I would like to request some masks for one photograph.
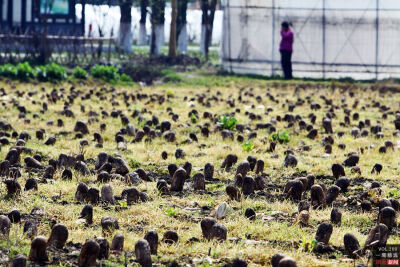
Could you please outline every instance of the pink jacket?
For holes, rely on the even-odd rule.
[[[280,45],[280,51],[284,51],[293,52],[294,35],[292,31],[290,29],[286,32],[282,30],[281,33],[282,39]]]

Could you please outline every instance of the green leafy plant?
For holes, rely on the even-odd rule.
[[[48,64],[43,66],[39,66],[37,69],[37,78],[41,81],[61,81],[66,79],[67,77],[67,73],[65,67],[59,65],[54,63],[53,63]]]
[[[64,67],[55,63],[51,63],[46,65],[41,65],[34,68],[27,61],[16,65],[8,64],[0,65],[0,77],[23,81],[28,81],[31,79],[37,79],[44,82],[51,81],[62,81],[67,79],[68,77],[67,69]],[[124,73],[120,75],[118,67],[112,66],[94,65],[90,70],[90,74],[95,78],[98,78],[110,82],[118,82],[129,83],[133,82],[132,77]],[[71,75],[77,79],[86,79],[88,76],[88,72],[84,69],[78,66],[72,70]]]
[[[127,202],[123,201],[119,201],[119,203],[120,207],[125,208],[127,207]]]
[[[389,199],[390,198],[396,198],[400,197],[400,193],[398,189],[392,189],[394,190],[389,191],[387,195]]]
[[[74,68],[73,73],[74,78],[79,79],[86,79],[88,75],[87,71],[82,68],[78,66]]]
[[[232,130],[236,127],[237,123],[237,120],[235,118],[230,116],[224,115],[223,117],[219,116],[218,117],[218,124],[224,129]]]
[[[283,143],[288,143],[290,141],[290,137],[289,134],[287,134],[284,130],[283,132],[279,132],[272,134],[271,139],[274,141],[276,141],[282,144]]]
[[[303,250],[305,252],[311,252],[316,244],[317,244],[317,241],[315,240],[310,240],[312,241],[307,240],[305,236],[302,236],[301,246],[300,246]]]
[[[54,63],[53,63],[46,65],[47,73],[50,80],[63,80],[67,78],[67,73],[65,67],[59,65]]]
[[[30,246],[26,246],[26,244],[22,243],[20,239],[12,239],[8,240],[5,240],[0,242],[0,249],[3,251],[7,251],[10,257],[14,258],[16,255],[20,254],[24,255],[28,255],[30,250]]]
[[[168,214],[168,216],[172,217],[176,216],[178,212],[174,208],[170,207],[166,209],[165,212],[167,216]]]
[[[133,81],[131,77],[123,73],[123,74],[120,75],[120,81],[125,82],[127,82],[128,83]]]
[[[243,144],[242,143],[242,148],[245,150],[243,151],[250,152],[254,149],[254,144],[251,143],[251,141],[248,141]]]
[[[194,113],[191,114],[191,119],[192,123],[196,124],[198,121],[198,119]]]
[[[22,81],[27,81],[35,77],[35,69],[30,66],[29,62],[25,62],[23,63],[19,63],[16,67],[17,73],[16,78]]]
[[[108,81],[115,81],[119,80],[120,76],[118,72],[118,68],[114,66],[94,65],[90,70],[91,75],[95,78],[96,78]]]
[[[6,65],[1,66],[0,71],[0,75],[3,77],[12,79],[16,79],[18,74],[18,72],[17,68],[13,65],[9,64],[4,64]]]
[[[47,71],[46,67],[44,66],[39,66],[36,68],[37,74],[37,78],[41,81],[46,81],[48,80]]]

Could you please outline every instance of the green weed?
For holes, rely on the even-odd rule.
[[[271,139],[274,141],[276,141],[282,144],[283,143],[288,143],[290,141],[290,137],[289,134],[287,134],[284,130],[283,132],[279,132],[272,134]]]
[[[251,143],[251,141],[248,141],[243,144],[242,143],[242,148],[245,150],[243,151],[250,152],[254,149],[254,144]]]
[[[237,120],[235,118],[230,116],[224,115],[223,117],[219,116],[218,117],[218,123],[223,129],[232,130],[236,127],[237,123]]]
[[[165,214],[171,217],[173,217],[177,215],[178,213],[178,211],[171,207],[170,207],[165,210]]]

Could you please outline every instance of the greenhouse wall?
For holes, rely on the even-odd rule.
[[[221,55],[224,68],[230,72],[258,74],[268,76],[281,74],[279,46],[281,23],[287,21],[291,22],[295,38],[293,58],[292,57],[294,76],[301,77],[328,78],[351,77],[357,79],[379,79],[391,77],[400,77],[400,1],[395,0],[240,0],[224,0],[223,5],[224,14]]]

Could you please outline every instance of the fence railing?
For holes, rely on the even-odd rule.
[[[111,54],[115,52],[117,48],[114,38],[95,37],[95,38],[79,36],[61,35],[47,35],[43,33],[33,34],[18,34],[11,31],[6,33],[0,33],[0,64],[11,63],[16,63],[25,61],[38,62],[53,62],[64,65],[89,65],[101,62],[104,63],[110,63],[111,58]]]

